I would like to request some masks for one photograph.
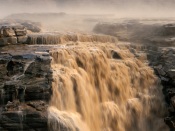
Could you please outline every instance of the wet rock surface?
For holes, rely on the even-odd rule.
[[[164,120],[165,122],[170,128],[173,131],[175,130],[175,48],[173,47],[158,47],[154,46],[130,45],[129,47],[131,52],[133,52],[135,56],[139,59],[141,58],[139,57],[143,52],[146,53],[147,57],[147,59],[140,59],[147,63],[154,69],[155,73],[159,78],[163,87],[162,91],[164,95],[165,99],[167,105],[166,105],[168,113]],[[134,49],[134,53],[133,51]]]
[[[0,49],[0,99],[1,97],[0,106],[0,129],[3,131],[8,131],[12,130],[18,131],[22,130],[31,131],[48,131],[47,122],[48,120],[47,115],[47,111],[48,103],[52,94],[51,92],[52,72],[50,65],[51,59],[49,51],[53,50],[53,46],[25,45],[15,46],[17,45],[10,45],[4,47]],[[172,47],[161,48],[163,47],[148,46],[129,44],[117,44],[121,48],[126,48],[130,50],[135,56],[137,58],[146,64],[148,64],[154,68],[155,72],[164,86],[163,91],[167,103],[167,107],[169,114],[165,119],[165,121],[173,131],[175,129],[174,125],[175,119],[175,79],[174,75],[175,63],[175,49]],[[123,57],[114,50],[111,50],[112,56],[115,59],[120,59]],[[62,48],[62,46],[54,46],[54,48]]]
[[[41,49],[43,48],[38,49],[34,47],[24,46],[17,47],[12,45],[9,47],[5,47],[0,49],[0,95],[1,100],[0,103],[0,131],[9,131],[13,130],[18,131],[22,130],[31,131],[44,131],[48,130],[47,127],[47,112],[48,102],[50,98],[51,94],[51,83],[52,77],[50,73],[51,72],[50,67],[50,63],[51,59],[49,56],[44,54],[48,53],[45,49]]]
[[[175,49],[173,48],[169,48],[167,49],[163,49],[162,52],[163,52],[161,56],[158,57],[159,61],[156,63],[161,67],[162,65],[162,68],[157,69],[157,65],[155,68],[155,70],[157,74],[160,78],[163,86],[163,92],[165,96],[165,99],[167,103],[167,107],[169,112],[169,114],[164,120],[167,125],[173,130],[175,130],[175,71],[174,73],[175,65]],[[157,71],[160,70],[161,70],[161,72]],[[163,72],[165,73],[162,73]]]

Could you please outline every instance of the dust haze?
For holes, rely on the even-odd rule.
[[[58,31],[56,30],[68,31],[91,32],[96,24],[100,22],[116,22],[120,18],[149,18],[173,18],[175,15],[174,11],[175,1],[171,0],[165,0],[167,1],[161,0],[0,0],[0,19],[16,19],[29,20],[42,23],[43,27],[43,30]]]
[[[64,12],[74,14],[113,14],[117,16],[115,17],[174,17],[175,13],[174,12],[175,1],[173,0],[120,0],[0,0],[1,4],[0,5],[0,16],[1,18],[11,14],[20,13],[40,13],[53,12],[55,13],[60,12]]]
[[[175,0],[0,0],[0,99],[0,130],[4,131],[11,130],[39,130],[60,131],[148,131],[169,131],[169,127],[175,130],[175,93],[174,89],[175,85],[175,28]]]

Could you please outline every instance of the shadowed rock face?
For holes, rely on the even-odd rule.
[[[154,69],[155,73],[160,79],[162,86],[163,84],[163,88],[162,90],[165,97],[165,100],[167,104],[167,107],[168,113],[164,120],[167,125],[172,129],[170,130],[175,130],[175,125],[174,127],[175,119],[175,48],[171,47],[156,47],[150,46],[146,47],[142,46],[141,45],[139,49],[138,47],[140,46],[137,46],[134,45],[129,47],[131,52],[134,52],[134,54],[138,59],[143,60],[141,56],[141,54],[146,53],[146,55],[149,61],[149,65]]]
[[[51,77],[50,63],[51,59],[47,54],[49,53],[44,50],[37,53],[36,49],[32,49],[29,47],[12,47],[12,50],[8,46],[8,50],[4,49],[0,49],[0,95],[1,100],[0,103],[0,130],[5,131],[16,130],[14,131],[24,130],[29,131],[27,130],[47,131],[47,112],[48,102],[50,98],[51,94],[51,84],[50,86]],[[14,49],[17,51],[13,51]]]
[[[161,53],[158,58],[156,62],[153,62],[154,67],[155,71],[155,72],[159,77],[161,81],[163,86],[164,86],[163,90],[162,90],[165,96],[165,99],[167,103],[167,108],[169,113],[167,117],[164,120],[167,125],[173,130],[175,130],[175,124],[174,126],[175,120],[175,48],[164,48],[160,51]]]

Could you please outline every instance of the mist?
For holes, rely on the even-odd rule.
[[[175,0],[0,0],[0,106],[0,131],[82,131],[175,131],[175,12]]]
[[[115,17],[173,17],[175,16],[174,9],[175,5],[175,1],[173,0],[120,0],[0,0],[0,18],[3,18],[11,14],[24,13],[43,13],[54,12],[52,13],[65,12],[71,14],[113,14],[117,16]]]

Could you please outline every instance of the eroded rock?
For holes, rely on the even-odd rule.
[[[17,37],[2,37],[4,38],[0,38],[0,46],[12,44],[17,44]]]
[[[12,37],[16,35],[14,30],[10,27],[3,26],[2,28],[1,26],[0,32],[0,36],[3,37]]]
[[[30,47],[20,47],[15,46],[11,49],[9,47],[7,51],[0,48],[0,70],[1,68],[0,77],[0,99],[1,97],[0,106],[0,130],[5,131],[12,131],[10,130],[18,131],[23,131],[21,130],[29,131],[33,130],[34,131],[48,131],[47,126],[47,112],[48,102],[52,93],[51,92],[51,86],[52,76],[50,73],[50,59],[49,55],[42,55],[46,53],[45,49],[39,54],[35,53],[36,49],[35,50]],[[22,49],[26,48],[25,53]]]
[[[13,29],[15,32],[16,36],[25,36],[27,33],[27,31],[25,27],[23,26],[14,26]]]
[[[26,37],[27,32],[25,28],[26,27],[16,26],[8,26],[10,27],[6,26],[3,26],[0,30],[1,35],[0,36],[1,36],[0,39],[0,46],[12,44],[16,44],[18,43],[22,44],[26,42],[27,40],[27,35]]]

